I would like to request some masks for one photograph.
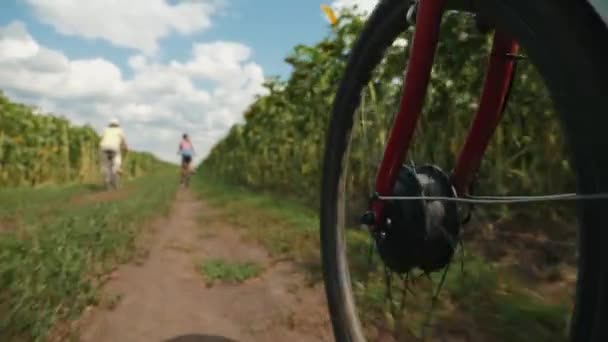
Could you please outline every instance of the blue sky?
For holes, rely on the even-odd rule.
[[[120,120],[132,148],[149,151],[164,159],[176,160],[175,147],[182,132],[190,132],[198,151],[198,160],[202,159],[213,145],[226,134],[232,125],[243,121],[243,112],[258,94],[264,94],[263,84],[265,77],[277,75],[287,77],[291,69],[283,60],[296,44],[314,44],[330,31],[320,9],[321,1],[235,0],[2,0],[3,6],[0,16],[0,89],[14,100],[37,106],[44,113],[51,112],[65,116],[77,124],[88,124],[100,131],[112,117]],[[369,9],[377,0],[327,0],[337,10],[354,5]]]
[[[289,67],[282,60],[295,44],[312,44],[322,38],[328,31],[328,26],[319,9],[321,2],[311,1],[249,0],[231,0],[217,16],[209,30],[186,36],[182,35],[173,35],[161,40],[163,50],[161,60],[186,58],[190,52],[190,47],[193,41],[225,40],[243,42],[252,47],[254,60],[261,65],[266,75],[288,75]],[[15,20],[23,21],[27,26],[29,32],[43,45],[57,48],[64,52],[71,59],[102,56],[127,70],[127,59],[134,52],[130,49],[115,47],[110,43],[101,39],[90,40],[79,37],[62,35],[54,30],[50,26],[39,21],[24,1],[14,0],[4,0],[3,9],[0,13],[0,25],[5,25]],[[259,6],[260,2],[264,2],[264,6]]]

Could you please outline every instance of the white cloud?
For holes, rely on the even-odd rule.
[[[598,0],[591,0],[590,2],[606,23],[608,24],[608,4],[606,1]]]
[[[243,112],[257,94],[263,92],[262,83],[264,79],[262,68],[251,60],[252,53],[249,47],[238,43],[221,41],[194,44],[190,58],[184,61],[175,60],[163,63],[153,61],[143,55],[132,56],[128,61],[134,75],[127,79],[119,67],[102,58],[71,60],[59,51],[42,46],[29,34],[22,23],[16,22],[0,28],[0,89],[6,90],[11,97],[39,106],[46,110],[64,114],[78,124],[90,123],[99,130],[110,117],[116,116],[122,121],[130,143],[134,148],[147,150],[169,160],[176,160],[175,150],[178,139],[183,132],[189,132],[199,152],[198,159],[204,157],[213,144],[234,124],[243,120]],[[17,51],[4,49],[4,46],[17,46]]]
[[[66,35],[73,35],[91,39],[103,39],[117,46],[136,49],[148,54],[153,54],[159,49],[158,41],[173,32],[181,34],[190,34],[211,27],[211,18],[221,7],[224,0],[212,0],[182,1],[172,4],[165,0],[26,0],[40,20],[50,25],[59,32]]]
[[[206,78],[216,80],[228,80],[232,79],[239,80],[238,76],[234,78],[230,76],[237,76],[240,71],[240,64],[250,58],[251,54],[250,48],[239,43],[225,42],[216,42],[207,44],[196,44],[194,47],[194,55],[192,60],[185,64],[177,63],[173,63],[172,67],[195,77]]]
[[[30,57],[38,53],[39,47],[33,39],[29,36],[23,23],[19,22],[13,22],[0,31],[0,61],[8,61]]]
[[[103,59],[77,60],[70,61],[62,53],[40,46],[29,34],[22,23],[14,22],[3,28],[0,28],[0,47],[13,47],[13,49],[0,48],[0,85],[9,86],[13,89],[29,93],[41,93],[54,98],[73,98],[110,96],[123,91],[121,70],[113,64]]]
[[[331,6],[338,11],[347,8],[351,8],[356,5],[359,12],[363,12],[369,14],[374,8],[378,2],[378,0],[336,0],[332,2]]]

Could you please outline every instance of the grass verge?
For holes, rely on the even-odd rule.
[[[570,303],[553,303],[526,291],[525,286],[506,270],[468,251],[464,255],[465,274],[458,270],[458,265],[453,265],[446,278],[432,321],[440,319],[456,330],[472,326],[481,339],[507,342],[527,340],[532,341],[565,341]],[[240,228],[246,237],[256,240],[266,247],[274,257],[288,258],[304,267],[313,282],[322,281],[319,246],[318,217],[316,212],[302,205],[264,193],[250,191],[245,188],[224,183],[216,179],[207,179],[203,173],[194,180],[193,187],[210,204],[221,211],[221,218]],[[440,274],[434,274],[430,279],[422,278],[411,288],[415,294],[408,295],[405,310],[396,315],[391,314],[390,306],[401,301],[400,295],[393,295],[393,302],[387,305],[385,281],[382,266],[377,257],[372,267],[367,266],[369,246],[367,241],[355,233],[348,237],[351,245],[352,278],[359,308],[363,311],[363,319],[367,321],[389,323],[393,328],[405,322],[423,322],[431,302],[431,294],[440,280]]]
[[[128,195],[107,201],[95,201],[95,188],[78,186],[37,191],[15,189],[15,197],[5,191],[0,197],[4,201],[1,207],[21,208],[12,216],[17,218],[25,213],[30,219],[26,220],[15,230],[0,234],[0,339],[4,341],[19,340],[45,341],[56,324],[78,318],[83,309],[88,305],[95,304],[98,298],[97,292],[104,274],[117,262],[128,260],[135,252],[134,241],[142,221],[159,213],[167,212],[176,189],[173,174],[166,171],[140,178],[126,184],[131,190]],[[69,200],[84,193],[92,193],[88,202],[76,206]],[[33,205],[24,205],[23,198]]]
[[[245,238],[261,243],[270,253],[275,258],[287,258],[310,271],[306,273],[311,276],[311,282],[321,281],[321,271],[319,262],[320,254],[319,248],[318,219],[316,212],[298,203],[282,200],[268,194],[254,193],[244,188],[224,184],[220,182],[213,182],[201,180],[199,174],[193,183],[193,189],[201,195],[207,203],[221,210],[221,219],[241,228]]]
[[[54,216],[55,213],[68,206],[71,198],[94,192],[98,187],[91,185],[78,185],[77,184],[64,186],[48,186],[37,188],[20,188],[4,189],[0,190],[0,226],[5,227],[0,231],[11,231],[16,229],[20,226],[34,223],[40,220],[41,217],[47,217]]]
[[[251,262],[231,262],[219,259],[204,260],[198,267],[199,271],[203,276],[207,282],[208,285],[210,286],[217,282],[233,284],[241,283],[260,274],[262,271],[262,267],[258,264]]]

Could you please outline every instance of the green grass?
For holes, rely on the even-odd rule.
[[[475,322],[476,330],[491,340],[507,342],[522,341],[565,341],[569,308],[567,304],[551,304],[524,292],[522,286],[515,277],[504,270],[466,252],[465,257],[465,273],[460,273],[460,254],[447,276],[435,315],[456,327],[462,325],[464,319]],[[290,259],[300,265],[313,282],[322,281],[320,258],[319,226],[318,213],[298,203],[265,193],[223,183],[217,179],[209,179],[204,173],[196,178],[193,185],[205,200],[221,212],[219,220],[226,220],[242,230],[245,236],[259,242],[267,248],[274,257]],[[434,274],[431,280],[417,282],[413,289],[415,295],[408,294],[404,317],[392,317],[388,312],[382,268],[377,256],[371,269],[368,265],[369,244],[359,231],[348,235],[351,265],[351,269],[358,306],[363,309],[364,319],[369,321],[392,320],[393,324],[422,323],[430,306],[431,290],[439,283],[440,274]],[[399,294],[392,294],[396,303],[400,300]]]
[[[479,257],[466,253],[465,258],[465,274],[455,269],[447,277],[445,287],[450,301],[460,303],[467,311],[470,316],[477,321],[485,323],[479,329],[488,336],[498,336],[498,341],[511,342],[527,340],[534,341],[566,341],[566,326],[570,308],[567,303],[553,304],[525,293],[526,287],[515,276],[498,267],[489,264]],[[437,274],[434,279],[435,284],[439,278]]]
[[[48,186],[37,188],[24,188],[0,189],[0,225],[3,223],[15,229],[17,225],[32,223],[40,220],[40,216],[52,216],[56,211],[69,206],[70,199],[76,196],[83,195],[94,191],[98,188],[93,185],[80,185],[75,184],[64,186]]]
[[[320,258],[318,226],[318,217],[316,212],[296,202],[276,198],[271,195],[258,192],[254,193],[243,188],[226,185],[220,182],[201,181],[200,175],[192,181],[193,190],[197,191],[206,201],[215,207],[221,209],[222,214],[220,219],[243,229],[244,237],[261,243],[270,253],[274,258],[287,258],[310,270],[307,274],[312,277],[311,281],[319,281],[321,277],[319,260]]]
[[[129,260],[135,253],[135,238],[143,223],[149,218],[158,214],[167,213],[176,189],[173,173],[163,171],[131,181],[125,186],[131,188],[127,195],[113,200],[98,202],[93,200],[76,205],[69,200],[81,194],[96,192],[95,187],[75,186],[33,190],[18,189],[3,191],[0,197],[3,201],[2,207],[20,208],[12,217],[26,217],[18,229],[0,234],[0,339],[6,341],[22,339],[40,341],[46,340],[56,324],[78,318],[85,306],[97,303],[99,286],[103,277],[116,263]]]
[[[231,262],[219,259],[204,260],[198,267],[199,271],[203,276],[209,285],[219,282],[234,284],[243,282],[258,275],[262,272],[262,267],[256,263],[250,262]]]

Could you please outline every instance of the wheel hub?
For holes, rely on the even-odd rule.
[[[379,253],[384,262],[393,272],[406,273],[417,267],[426,272],[436,271],[446,266],[452,258],[460,227],[457,206],[453,201],[421,200],[391,200],[386,202],[385,213],[385,218],[375,238]],[[402,166],[394,190],[393,196],[432,196],[455,197],[447,174],[438,167],[433,165],[424,165],[414,169],[408,166]]]

